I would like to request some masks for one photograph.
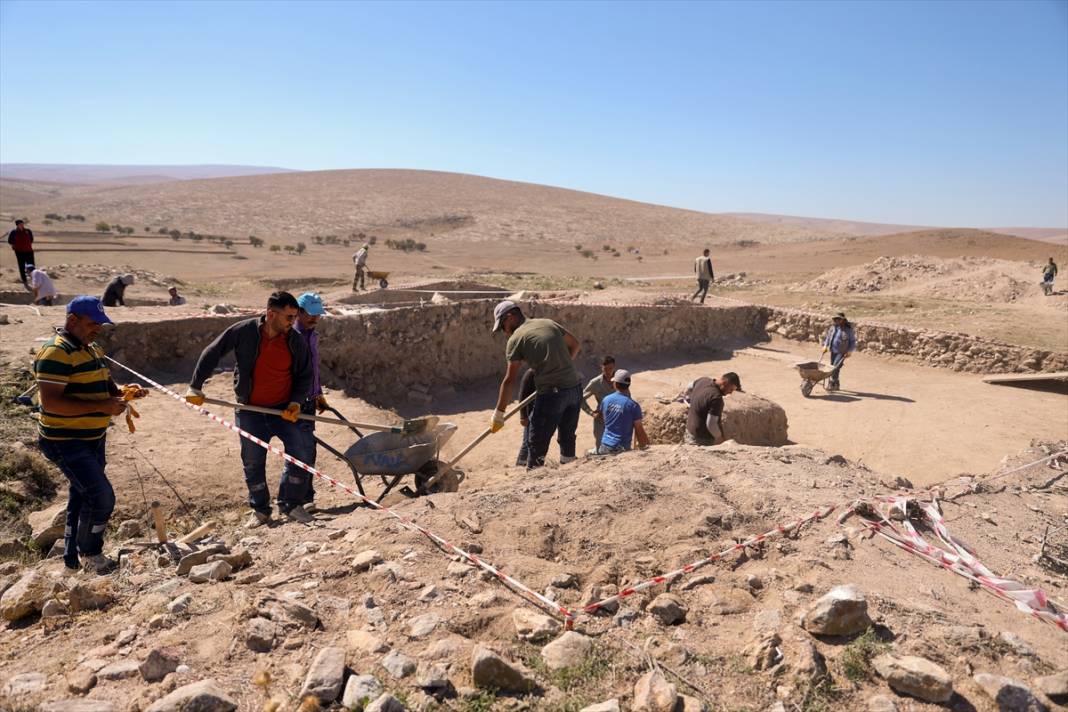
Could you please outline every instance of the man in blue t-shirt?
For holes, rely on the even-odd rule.
[[[613,375],[612,382],[615,392],[605,397],[601,403],[600,409],[604,419],[604,432],[597,452],[601,455],[613,455],[632,449],[632,436],[637,436],[639,450],[649,446],[649,439],[643,428],[641,406],[630,397],[631,374],[627,371],[619,368]]]

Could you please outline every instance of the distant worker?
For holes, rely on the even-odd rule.
[[[300,308],[292,294],[282,291],[270,295],[264,315],[235,323],[222,332],[200,355],[185,397],[186,401],[195,406],[202,406],[205,398],[203,387],[223,356],[233,352],[235,357],[234,390],[238,403],[281,410],[280,416],[240,410],[236,414],[236,425],[262,441],[269,442],[274,436],[282,441],[286,453],[305,463],[311,456],[307,451],[305,438],[296,425],[302,404],[310,392],[313,378],[311,359],[305,339],[292,328]],[[252,529],[271,521],[271,503],[266,477],[267,450],[257,444],[241,436],[240,451],[252,514],[245,526]],[[301,506],[307,496],[311,474],[286,462],[278,489],[277,503],[280,514],[303,524],[313,519]]]
[[[722,417],[724,406],[724,397],[742,389],[739,376],[733,372],[729,372],[716,379],[706,377],[698,378],[688,387],[688,401],[689,405],[684,443],[705,446],[713,445],[724,440],[722,424]]]
[[[64,539],[64,563],[69,570],[83,568],[98,575],[115,568],[115,561],[103,554],[104,535],[115,506],[115,494],[105,472],[106,433],[112,417],[122,414],[127,407],[105,361],[105,353],[95,342],[105,324],[112,324],[97,297],[77,296],[67,304],[65,325],[37,352],[32,369],[39,387],[40,414],[38,423],[40,452],[57,466],[69,482]]]
[[[30,286],[33,291],[33,304],[40,306],[53,306],[54,300],[58,294],[53,282],[44,270],[36,268],[33,264],[27,264],[25,268],[30,280]]]
[[[115,277],[107,286],[103,298],[103,304],[108,307],[121,306],[125,306],[124,296],[126,288],[134,283],[135,277],[131,273]]]
[[[593,450],[595,454],[600,445],[605,426],[601,405],[604,398],[612,393],[616,392],[612,382],[612,376],[616,371],[615,358],[609,355],[602,359],[601,373],[589,381],[583,392],[583,398],[581,404],[581,409],[592,417],[595,442]],[[591,396],[595,398],[596,408],[592,410],[586,400]]]
[[[178,292],[177,287],[172,285],[168,290],[169,296],[169,300],[168,302],[169,306],[178,306],[187,305],[187,299],[179,295]]]
[[[706,248],[703,251],[702,256],[695,259],[695,269],[698,285],[697,290],[691,298],[691,302],[700,295],[700,303],[703,304],[707,295],[710,283],[714,280],[714,276],[710,254],[710,250]]]
[[[35,263],[33,244],[34,237],[32,231],[25,226],[24,220],[18,218],[15,222],[15,229],[9,232],[8,242],[15,254],[20,280],[28,289],[26,265]]]
[[[1043,291],[1046,296],[1051,296],[1054,292],[1053,287],[1054,279],[1058,272],[1058,268],[1051,256],[1048,263],[1043,267],[1043,278],[1042,285]]]
[[[839,376],[845,360],[855,351],[857,343],[854,328],[843,313],[839,312],[833,318],[833,323],[826,333],[823,342],[823,354],[830,352],[832,370],[827,387],[831,391],[837,391],[840,386]]]
[[[601,406],[604,422],[604,430],[602,439],[598,447],[598,455],[612,455],[631,450],[633,439],[637,439],[639,449],[648,448],[649,440],[642,423],[643,414],[640,405],[630,397],[631,376],[628,371],[622,369],[615,371],[611,379],[614,387],[614,392],[603,399]]]
[[[329,408],[320,380],[320,366],[317,327],[319,319],[326,313],[321,296],[312,292],[305,292],[297,299],[298,315],[293,329],[304,338],[310,356],[312,375],[311,390],[302,404],[301,412],[310,415],[323,412]],[[303,461],[314,467],[316,459],[315,420],[297,420],[296,426],[305,438],[307,459]],[[306,513],[312,514],[318,511],[314,503],[315,492],[313,479],[309,479],[306,495],[301,503]]]
[[[355,271],[352,286],[352,291],[357,291],[359,283],[359,289],[365,289],[365,285],[366,265],[369,248],[369,244],[365,243],[353,256]]]
[[[520,423],[523,427],[523,433],[521,445],[516,462],[516,466],[526,466],[529,455],[530,417],[533,407],[533,402],[522,408],[519,413]],[[527,369],[521,381],[518,398],[520,402],[524,400],[535,392],[534,373],[532,369]]]
[[[491,423],[491,432],[498,432],[504,425],[505,408],[512,400],[519,371],[524,361],[534,372],[536,396],[530,419],[528,469],[542,467],[554,432],[560,448],[560,463],[565,464],[575,460],[576,433],[582,397],[581,378],[572,361],[582,349],[576,338],[560,325],[550,319],[526,319],[518,305],[507,300],[499,303],[494,310],[493,332],[502,331],[509,336],[505,350],[507,371],[500,386],[498,399]]]

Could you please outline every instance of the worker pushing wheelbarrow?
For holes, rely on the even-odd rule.
[[[795,364],[803,380],[800,387],[802,394],[806,397],[810,396],[816,384],[825,382],[824,386],[828,393],[840,390],[839,376],[845,361],[856,349],[857,342],[854,328],[843,312],[838,312],[833,318],[833,322],[826,332],[822,341],[822,350],[820,358],[817,362],[803,362]],[[824,369],[822,361],[826,354],[830,354],[830,363],[828,368]]]

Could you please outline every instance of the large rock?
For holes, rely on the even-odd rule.
[[[408,636],[413,639],[420,639],[429,636],[437,627],[443,623],[443,619],[437,613],[425,613],[410,620]]]
[[[329,703],[334,701],[341,692],[344,679],[345,659],[345,650],[340,647],[326,647],[321,650],[313,661],[309,669],[299,696],[301,700],[310,695],[314,695],[321,703]]]
[[[140,667],[138,662],[134,660],[120,660],[109,664],[97,671],[97,677],[101,680],[108,680],[113,681],[134,678],[140,676]]]
[[[231,712],[237,709],[237,703],[219,687],[215,680],[208,679],[182,686],[148,706],[144,712]]]
[[[406,712],[406,707],[402,702],[391,694],[387,693],[383,694],[366,706],[363,712]]]
[[[477,644],[472,652],[471,671],[473,682],[478,687],[498,690],[502,692],[530,692],[536,685],[533,675],[526,668],[521,665],[511,663],[487,648]]]
[[[362,705],[376,699],[383,694],[384,689],[381,683],[372,675],[352,675],[346,682],[342,699],[342,706],[348,709],[357,708]]]
[[[30,570],[25,574],[0,597],[0,617],[7,621],[16,621],[41,611],[46,601],[51,598],[55,587],[55,581],[35,570]]]
[[[163,648],[157,648],[150,651],[149,655],[139,664],[139,671],[143,679],[148,682],[156,682],[162,680],[169,674],[175,672],[180,662],[177,652]]]
[[[853,584],[836,587],[812,604],[803,617],[803,627],[811,633],[819,635],[841,636],[864,632],[872,623],[868,613],[868,605],[865,597]]]
[[[255,652],[262,653],[270,652],[275,646],[278,633],[278,626],[271,620],[261,617],[253,617],[245,625],[244,635],[246,647]]]
[[[98,577],[89,581],[75,583],[68,592],[69,605],[72,612],[103,609],[110,605],[116,600],[116,596],[112,579],[107,577]]]
[[[396,679],[402,679],[411,675],[416,670],[416,666],[413,661],[398,650],[393,650],[383,657],[379,664]]]
[[[737,392],[724,399],[723,428],[724,438],[748,445],[777,446],[785,445],[788,441],[788,424],[785,410],[777,404],[765,398],[748,393]],[[643,424],[653,444],[675,444],[684,442],[688,405],[675,402],[664,404],[654,402],[643,407]]]
[[[66,503],[51,506],[45,509],[29,514],[27,518],[31,528],[30,540],[36,545],[38,550],[47,553],[56,541],[62,538],[65,530]]]
[[[1031,691],[1025,684],[1010,678],[988,673],[978,673],[972,678],[996,704],[999,712],[1046,712],[1047,708]]]
[[[659,670],[650,670],[639,679],[635,685],[633,696],[632,709],[638,712],[674,712],[678,699],[678,694],[676,686],[668,681]]]
[[[593,639],[574,631],[567,631],[557,639],[544,646],[541,651],[541,655],[547,667],[551,670],[559,670],[570,667],[576,667],[581,665],[593,647]]]
[[[683,602],[675,594],[661,593],[649,605],[647,610],[657,621],[664,625],[675,625],[684,622],[687,614],[687,609]]]
[[[897,656],[889,654],[876,656],[872,663],[877,673],[886,680],[890,687],[899,693],[908,694],[927,701],[941,703],[947,702],[953,696],[953,685],[951,676],[940,666],[923,658],[912,656]]]
[[[189,573],[189,581],[196,583],[216,582],[225,580],[232,572],[232,568],[230,564],[225,561],[216,561],[197,566],[193,566]]]
[[[43,690],[47,682],[47,677],[44,673],[38,672],[30,672],[11,676],[0,689],[0,694],[7,697],[16,698],[26,695],[30,695]]]
[[[513,611],[512,618],[516,631],[517,636],[522,640],[535,643],[540,643],[548,640],[558,633],[561,627],[560,623],[555,619],[549,616],[527,608],[518,608]]]
[[[1035,687],[1044,694],[1052,701],[1061,705],[1068,705],[1068,669],[1066,669],[1054,674],[1037,678],[1033,680]]]
[[[346,636],[348,647],[365,654],[379,654],[387,652],[390,648],[388,644],[378,635],[371,631],[363,629],[353,629],[348,631]]]

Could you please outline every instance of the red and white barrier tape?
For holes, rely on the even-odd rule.
[[[574,614],[565,607],[536,592],[476,555],[468,552],[393,510],[384,506],[311,466],[287,454],[282,450],[256,437],[203,407],[190,404],[180,395],[174,391],[110,357],[105,357],[111,362],[182,404],[233,431],[292,464],[301,468],[330,485],[351,495],[378,511],[392,517],[402,528],[422,534],[443,549],[458,555],[470,563],[489,572],[506,585],[539,607],[562,617],[569,630],[573,626]]]
[[[977,492],[982,485],[988,482],[999,479],[1018,472],[1023,471],[1044,463],[1049,463],[1050,467],[1060,470],[1059,461],[1062,458],[1068,458],[1068,448],[1036,460],[1014,468],[971,483],[958,493],[946,498],[948,500],[952,500],[965,494]]]
[[[886,511],[881,511],[878,505],[862,501],[855,502],[839,519],[839,526],[851,515],[856,515],[864,527],[904,550],[916,555],[974,582],[993,595],[1014,604],[1018,609],[1068,632],[1068,615],[1066,607],[1051,601],[1043,590],[1030,588],[1014,580],[997,576],[978,560],[973,551],[949,532],[936,500],[924,502],[901,496],[879,498],[875,501],[886,505]],[[925,540],[914,527],[907,512],[910,501],[915,502],[927,524],[937,536],[944,547],[934,546]],[[899,528],[890,518],[896,509],[902,521]]]
[[[755,535],[720,552],[672,571],[656,576],[638,584],[624,588],[617,594],[583,607],[582,613],[591,614],[605,606],[657,585],[674,579],[685,574],[691,573],[698,568],[721,559],[730,554],[762,542],[777,535],[782,535],[798,529],[806,523],[824,518],[836,509],[837,505],[830,505],[786,525],[780,525],[773,529],[761,534]]]

